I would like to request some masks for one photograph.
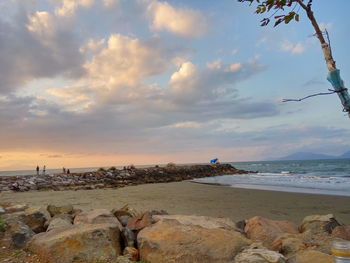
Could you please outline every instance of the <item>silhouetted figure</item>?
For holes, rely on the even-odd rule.
[[[45,175],[46,170],[46,166],[44,164],[43,169],[43,175]]]
[[[39,166],[37,164],[36,171],[37,175],[39,175]]]
[[[64,175],[66,172],[66,168],[64,166],[62,170],[63,172]]]
[[[70,169],[67,169],[67,174],[70,174]]]

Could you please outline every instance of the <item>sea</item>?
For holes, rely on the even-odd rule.
[[[272,161],[250,162],[231,162],[232,165],[239,169],[257,172],[248,174],[236,175],[227,175],[198,179],[194,181],[205,183],[211,183],[225,185],[237,188],[255,189],[275,191],[302,193],[335,195],[346,196],[350,196],[350,159],[334,159],[330,160],[314,160],[292,161]]]
[[[239,169],[250,171],[254,171],[256,173],[228,175],[196,179],[193,181],[204,183],[211,183],[239,188],[254,189],[277,191],[302,193],[350,196],[350,159],[334,159],[330,160],[314,160],[292,161],[268,161],[246,162],[230,162],[230,164]],[[0,171],[0,176],[7,176],[30,175],[36,174],[34,170],[10,171]],[[85,172],[97,170],[99,167],[90,167],[86,168],[71,168],[70,172]],[[45,172],[48,174],[62,173],[62,169],[49,169]],[[154,167],[154,165],[140,165],[139,168],[148,167]],[[115,166],[117,168],[121,170],[122,166]]]

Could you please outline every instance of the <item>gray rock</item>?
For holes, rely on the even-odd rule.
[[[127,227],[124,227],[122,230],[122,236],[124,243],[125,247],[135,247],[136,241],[136,236],[134,232]]]
[[[317,233],[324,232],[331,233],[334,228],[338,226],[340,226],[339,222],[336,220],[333,214],[328,214],[326,215],[313,215],[305,217],[302,222],[299,228],[301,232],[311,231],[313,233]]]
[[[281,254],[277,252],[265,249],[254,249],[248,248],[250,249],[246,249],[235,257],[235,263],[285,263],[286,261],[285,257]]]
[[[11,217],[7,217],[5,220],[6,226],[4,236],[2,240],[2,243],[6,245],[7,247],[15,249],[19,249],[25,247],[27,243],[35,234],[31,229],[31,228],[19,220],[17,216],[13,216]]]
[[[4,208],[0,206],[0,215],[7,213],[6,212]]]
[[[72,225],[72,216],[71,216],[67,214],[61,214],[57,215],[48,221],[50,221],[48,227],[46,231],[46,232],[50,231],[55,228],[68,226]]]

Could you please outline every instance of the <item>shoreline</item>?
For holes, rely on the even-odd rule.
[[[187,181],[189,182],[201,184],[212,185],[223,186],[227,186],[232,188],[243,189],[254,190],[271,191],[273,192],[292,193],[306,194],[315,195],[338,196],[345,197],[350,197],[350,193],[346,192],[333,190],[313,188],[290,187],[286,186],[278,186],[264,185],[242,184],[234,184],[236,185],[225,184],[206,182],[195,181],[195,178],[194,180]]]
[[[333,214],[343,223],[350,224],[350,197],[313,194],[283,192],[237,188],[188,182],[189,181],[178,182],[136,185],[122,188],[112,188],[89,190],[40,191],[20,192],[0,192],[0,202],[21,203],[26,203],[31,206],[44,206],[49,204],[60,205],[71,204],[84,210],[96,208],[103,208],[110,209],[119,208],[127,204],[138,211],[153,210],[165,210],[171,214],[199,215],[215,217],[227,217],[236,222],[256,216],[261,216],[278,220],[290,220],[299,223],[305,216],[315,214]]]

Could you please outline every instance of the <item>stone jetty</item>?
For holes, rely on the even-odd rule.
[[[246,171],[237,169],[229,164],[221,164],[217,165],[203,165],[181,166],[169,165],[165,167],[137,168],[131,167],[120,170],[113,167],[109,169],[101,169],[91,172],[64,174],[53,174],[29,176],[0,176],[0,191],[18,191],[20,192],[34,190],[74,190],[108,188],[114,188],[123,187],[129,185],[134,185],[152,183],[160,183],[182,181],[197,178],[217,176],[220,175],[249,173]]]
[[[274,220],[257,216],[238,222],[234,222],[227,218],[218,218],[189,215],[170,215],[163,211],[154,211],[138,212],[127,206],[114,210],[98,209],[87,211],[81,211],[68,204],[63,206],[48,205],[47,207],[29,207],[24,204],[0,204],[0,262],[23,263],[128,263],[132,262],[153,263],[314,263],[331,263],[335,261],[331,253],[331,245],[334,240],[341,241],[350,240],[349,226],[341,225],[332,214],[306,216],[299,226],[289,221]]]

